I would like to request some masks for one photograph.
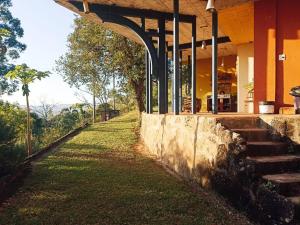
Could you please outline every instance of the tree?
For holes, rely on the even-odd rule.
[[[30,115],[29,94],[30,92],[29,88],[29,84],[33,83],[36,79],[41,80],[41,79],[49,76],[51,72],[44,72],[38,71],[34,69],[29,68],[26,64],[22,64],[15,67],[12,71],[8,72],[5,76],[6,78],[20,82],[22,85],[23,96],[27,97],[26,98],[27,114],[27,147],[28,155],[32,154],[31,136]]]
[[[107,45],[107,48],[109,52],[106,56],[105,61],[110,63],[105,64],[108,70],[117,72],[120,84],[123,86],[129,85],[134,91],[137,104],[139,111],[142,112],[145,110],[145,51],[145,47],[132,41],[127,38],[120,35],[116,33],[112,33],[111,35],[103,45]]]
[[[14,68],[14,65],[9,63],[11,61],[19,58],[21,52],[22,52],[26,49],[26,45],[22,44],[17,39],[23,37],[23,30],[20,21],[16,18],[13,17],[9,9],[12,5],[11,0],[1,0],[0,3],[0,96],[6,93],[10,94],[15,91],[17,87],[17,83],[14,81],[10,82],[5,78],[5,74]]]
[[[119,86],[130,86],[134,91],[137,104],[139,111],[144,111],[144,92],[145,88],[144,84],[145,80],[145,66],[144,57],[145,51],[143,46],[138,44],[107,29],[106,28],[84,18],[76,18],[74,32],[70,35],[68,40],[69,44],[69,50],[67,54],[60,58],[57,62],[58,71],[63,74],[66,81],[70,84],[75,86],[84,85],[92,86],[90,90],[98,90],[95,94],[101,95],[100,90],[104,91],[108,89],[104,82],[108,82],[107,77],[112,78],[115,76],[117,82]],[[111,92],[113,96],[117,96],[117,93]],[[93,77],[97,82],[92,82]]]
[[[40,102],[40,106],[35,108],[35,110],[39,116],[43,119],[44,122],[46,127],[48,127],[50,119],[51,119],[52,116],[53,118],[53,110],[55,106],[56,105],[52,105],[47,103],[43,100]]]
[[[95,121],[96,97],[103,94],[98,91],[102,91],[104,82],[106,84],[108,73],[104,70],[103,61],[104,48],[101,44],[106,37],[107,31],[102,29],[100,27],[88,22],[84,19],[76,18],[74,22],[75,27],[74,32],[69,35],[68,40],[68,52],[59,58],[56,63],[57,65],[56,70],[62,75],[64,79],[70,86],[74,86],[80,90],[87,89],[87,92],[93,96],[93,121]]]

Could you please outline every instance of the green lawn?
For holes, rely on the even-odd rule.
[[[16,224],[25,225],[37,225],[41,224],[64,225],[72,224],[76,225],[101,224],[171,224],[203,224],[207,225],[234,224],[247,224],[243,217],[231,212],[223,205],[217,204],[208,197],[205,193],[195,194],[184,184],[168,174],[152,160],[136,152],[132,146],[137,142],[134,130],[137,124],[136,113],[131,113],[106,123],[97,124],[86,129],[46,158],[36,163],[33,172],[26,180],[24,185],[16,195],[3,205],[0,214],[0,225]]]

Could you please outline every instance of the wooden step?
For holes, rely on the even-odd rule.
[[[281,173],[283,174],[279,174],[267,175],[263,176],[263,178],[265,181],[273,183],[276,186],[279,193],[279,194],[290,197],[291,196],[296,196],[300,195],[300,173]]]
[[[218,119],[219,122],[224,126],[229,129],[242,129],[251,128],[255,128],[259,127],[260,120],[259,117],[255,116],[237,116],[235,117],[229,117],[231,118],[226,117]]]
[[[247,128],[245,129],[232,129],[232,131],[239,134],[248,141],[271,141],[271,138],[269,134],[269,130],[268,129],[256,128]]]
[[[300,216],[300,196],[293,196],[286,198],[293,203],[295,208],[295,214],[296,218],[295,219],[299,220]]]
[[[283,142],[267,141],[263,141],[265,142],[247,142],[247,151],[245,152],[246,156],[270,156],[287,154],[288,152],[288,144]]]
[[[293,171],[297,171],[300,167],[300,155],[278,155],[274,156],[267,156],[247,157],[247,159],[248,163],[254,166],[255,171],[254,171],[257,175],[281,173]]]

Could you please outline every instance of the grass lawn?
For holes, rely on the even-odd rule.
[[[215,225],[226,224],[248,224],[244,217],[232,212],[223,205],[217,204],[204,194],[194,194],[189,187],[167,173],[151,159],[136,152],[133,147],[137,140],[134,130],[137,124],[137,113],[131,113],[106,123],[96,124],[86,129],[77,136],[67,142],[47,157],[35,163],[32,174],[25,180],[25,184],[16,195],[3,204],[0,213],[0,225],[16,224],[25,225],[37,225],[41,224],[62,225],[72,224],[76,225],[103,224],[161,224],[193,224]]]

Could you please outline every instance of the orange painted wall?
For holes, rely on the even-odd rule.
[[[211,78],[211,59],[199,59],[201,60],[197,60],[197,90],[196,94],[198,99],[199,97],[202,101],[202,105],[201,112],[207,112],[207,96],[212,94],[211,93],[211,83],[212,85]],[[237,56],[225,56],[224,59],[224,67],[219,67],[219,69],[217,70],[225,71],[232,74],[236,75],[236,64]],[[232,90],[232,94],[236,94],[237,92],[237,79],[235,78],[233,82]],[[218,57],[219,62],[219,66],[221,64],[222,58],[223,57]]]
[[[289,91],[293,86],[300,85],[300,15],[299,11],[300,7],[300,1],[290,0],[264,0],[255,2],[254,9],[255,16],[254,23],[254,46],[255,68],[254,83],[255,93],[254,97],[255,101],[255,112],[258,112],[258,102],[262,100],[269,100],[276,101],[276,110],[278,113],[279,107],[288,106],[293,103],[293,99],[289,95]],[[278,56],[283,53],[287,56],[287,61],[279,61]]]
[[[285,106],[293,103],[293,98],[289,94],[290,89],[294,86],[300,86],[300,10],[300,1],[290,0],[277,0],[277,7],[277,55],[284,53],[287,57],[286,61],[277,61],[277,65],[276,70],[277,70],[276,91],[276,100],[280,106]]]
[[[276,24],[276,0],[257,1],[254,6],[254,61],[255,59],[254,68],[254,88],[255,92],[254,99],[254,111],[258,113],[258,102],[264,100],[275,101],[276,62],[275,58],[276,54],[276,34],[275,30]]]

